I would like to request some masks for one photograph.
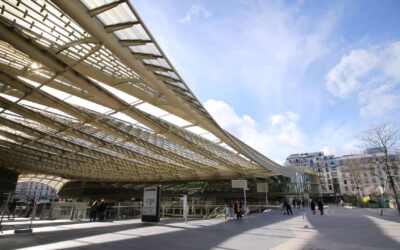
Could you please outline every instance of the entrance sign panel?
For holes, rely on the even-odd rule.
[[[247,180],[233,180],[231,181],[232,185],[232,188],[238,188],[247,189]]]
[[[268,183],[257,183],[257,192],[261,192],[265,193],[263,192],[268,192]]]
[[[143,201],[142,217],[142,221],[149,221],[153,222],[155,221],[159,222],[159,187],[155,186],[150,186],[152,187],[148,187],[144,188]]]

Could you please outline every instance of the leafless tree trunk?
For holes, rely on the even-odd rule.
[[[392,190],[395,197],[398,212],[400,213],[400,206],[399,199],[397,193],[395,182],[391,172],[391,165],[390,152],[395,151],[400,139],[399,130],[387,124],[386,124],[373,128],[365,132],[364,136],[362,137],[362,141],[364,141],[368,147],[373,147],[380,148],[384,154],[384,161],[386,174],[388,178],[389,184]]]
[[[359,162],[359,159],[352,159],[347,161],[346,166],[344,171],[343,169],[343,173],[347,175],[347,178],[350,178],[352,189],[355,185],[356,191],[355,196],[357,205],[358,205],[360,200],[363,196],[364,195],[361,183],[361,176],[364,171],[365,171],[362,167],[361,162]],[[354,194],[354,189],[353,192]]]

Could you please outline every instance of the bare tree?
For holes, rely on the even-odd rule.
[[[400,134],[398,129],[388,124],[385,124],[380,126],[367,130],[361,139],[365,143],[367,147],[373,147],[381,149],[384,155],[384,162],[385,170],[389,183],[394,195],[396,201],[397,209],[400,215],[400,205],[396,187],[394,179],[391,171],[393,166],[392,159],[390,156],[390,152],[392,152],[396,150],[400,140]]]
[[[362,179],[362,174],[364,171],[364,169],[362,169],[361,164],[359,164],[357,159],[352,161],[347,165],[349,171],[350,177],[352,181],[355,185],[357,191],[357,195],[358,199],[362,198],[363,194],[362,183],[361,185]]]

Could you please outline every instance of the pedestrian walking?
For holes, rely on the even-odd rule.
[[[285,200],[282,200],[281,207],[281,214],[284,215],[286,214],[286,205],[284,201]]]
[[[104,221],[105,217],[106,204],[104,200],[105,199],[101,199],[100,203],[97,205],[96,210],[96,217],[98,217],[100,221]]]
[[[240,220],[242,216],[242,212],[240,210],[240,205],[239,201],[235,201],[235,203],[233,205],[233,209],[236,215],[236,219],[239,220]]]
[[[310,207],[313,214],[314,216],[316,213],[316,204],[314,200],[311,200]]]
[[[284,202],[284,207],[286,210],[287,215],[293,215],[293,213],[292,208],[290,204],[286,199]]]
[[[318,209],[320,212],[321,217],[323,214],[324,216],[324,205],[321,199],[320,201],[319,199],[318,204]]]
[[[96,220],[96,214],[97,210],[98,202],[99,201],[95,200],[89,204],[89,216],[90,222],[95,222]]]
[[[225,223],[227,223],[229,221],[230,217],[230,210],[229,206],[225,203],[224,209]]]

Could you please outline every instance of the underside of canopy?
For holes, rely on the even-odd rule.
[[[203,107],[173,66],[152,36],[129,1],[110,0],[68,0],[38,1],[0,0],[0,166],[15,168],[21,172],[50,174],[70,179],[130,182],[142,182],[221,179],[263,177],[275,175],[293,176],[294,170],[283,167],[259,153],[220,127]]]

